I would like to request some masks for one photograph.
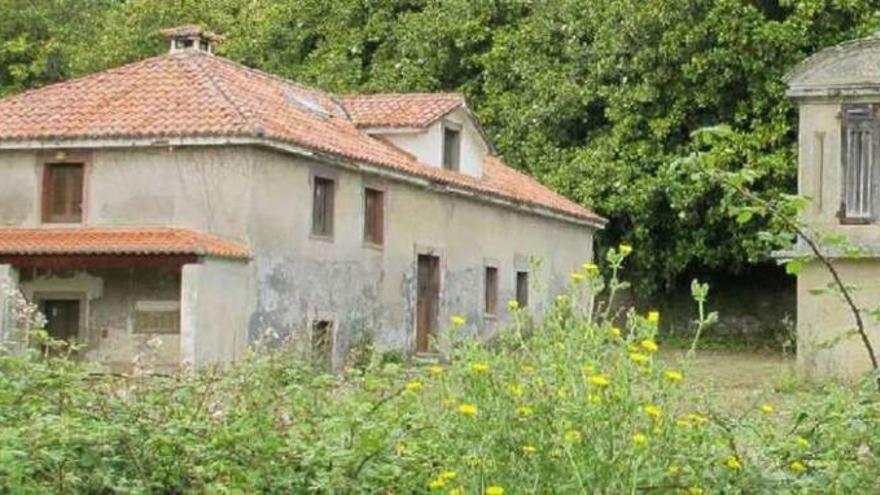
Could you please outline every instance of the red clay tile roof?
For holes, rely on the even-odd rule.
[[[158,227],[99,227],[67,228],[55,227],[53,228],[0,228],[0,255],[192,255],[234,258],[250,258],[249,249],[243,244],[223,239],[216,236],[185,229]]]
[[[0,147],[6,142],[106,139],[153,139],[214,137],[251,139],[259,142],[289,144],[374,165],[424,179],[554,211],[575,219],[601,225],[606,221],[590,211],[543,186],[533,179],[508,168],[495,158],[487,160],[490,165],[481,179],[419,163],[409,154],[359,129],[348,113],[358,114],[358,109],[372,108],[370,97],[347,99],[352,108],[346,108],[341,101],[329,94],[251,69],[226,59],[195,50],[155,57],[78,79],[59,83],[0,99]],[[384,113],[386,121],[401,124],[424,120],[463,103],[460,95],[419,96],[379,95],[374,98],[398,98],[407,103],[406,117],[396,122]],[[422,107],[411,103],[422,100],[435,102]],[[371,111],[363,110],[363,115],[373,115]]]
[[[408,127],[421,128],[427,126],[456,108],[465,104],[465,100],[462,94],[440,93],[394,93],[392,94],[350,95],[342,98],[342,102],[356,126],[361,127],[397,128]]]

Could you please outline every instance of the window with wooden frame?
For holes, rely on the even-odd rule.
[[[876,119],[872,105],[845,105],[843,114],[842,151],[843,168],[842,173],[842,201],[840,213],[841,221],[845,223],[869,223],[873,216],[874,208],[873,204],[878,170],[876,157],[878,136]]]
[[[444,123],[443,132],[443,154],[442,158],[443,168],[454,171],[458,171],[460,167],[461,129]]]
[[[528,306],[529,298],[529,287],[528,272],[524,271],[517,271],[516,276],[516,298],[519,308],[525,308]]]
[[[365,188],[364,193],[364,242],[379,246],[383,245],[384,241],[384,191],[372,188]]]
[[[314,176],[313,183],[312,234],[317,236],[326,237],[333,237],[334,217],[335,187],[335,181],[329,178]]]
[[[484,287],[484,311],[487,316],[493,316],[497,315],[498,297],[498,268],[494,266],[485,266]]]
[[[42,218],[44,223],[81,223],[83,215],[84,163],[45,163],[44,170],[42,196]]]

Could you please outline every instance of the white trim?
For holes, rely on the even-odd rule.
[[[332,153],[312,150],[296,145],[273,139],[254,137],[171,137],[173,138],[88,139],[43,141],[39,140],[19,141],[0,141],[0,150],[69,149],[88,148],[86,149],[148,147],[209,146],[236,145],[262,146],[321,161],[346,169],[365,173],[437,191],[465,197],[569,223],[603,229],[607,223],[604,219],[588,220],[562,214],[546,208],[524,204],[516,201],[474,191],[401,172],[396,172],[386,167],[338,156]]]

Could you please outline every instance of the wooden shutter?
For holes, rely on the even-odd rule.
[[[378,245],[382,245],[384,241],[384,193],[379,190],[368,188],[365,191],[365,198],[364,211],[365,215],[364,222],[364,239],[366,242]]]
[[[313,213],[312,234],[320,236],[333,236],[334,199],[334,180],[320,177],[315,177],[313,191]]]
[[[877,152],[875,142],[877,135],[873,110],[870,105],[846,105],[844,109],[842,195],[841,215],[843,220],[867,222],[872,218],[874,196],[873,192],[876,170],[875,156]]]
[[[80,163],[46,163],[44,171],[42,207],[43,221],[49,223],[78,223],[82,221],[82,211],[84,179],[84,165]]]
[[[491,266],[487,266],[485,269],[485,314],[490,315],[497,315],[498,290],[498,268]]]

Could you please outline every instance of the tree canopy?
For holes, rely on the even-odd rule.
[[[0,96],[164,52],[160,28],[195,22],[227,36],[218,53],[246,64],[333,92],[418,91],[461,91],[467,95],[505,160],[612,220],[603,241],[610,244],[624,240],[638,247],[634,256],[644,288],[655,289],[673,283],[681,274],[698,269],[732,271],[769,255],[760,233],[766,227],[760,219],[733,219],[719,189],[679,166],[680,159],[704,144],[694,132],[716,125],[730,129],[723,162],[728,167],[753,169],[757,191],[766,194],[794,190],[796,114],[784,95],[783,73],[817,49],[870,33],[880,25],[880,15],[875,0],[556,0],[548,2],[493,0],[291,0],[0,0]]]

